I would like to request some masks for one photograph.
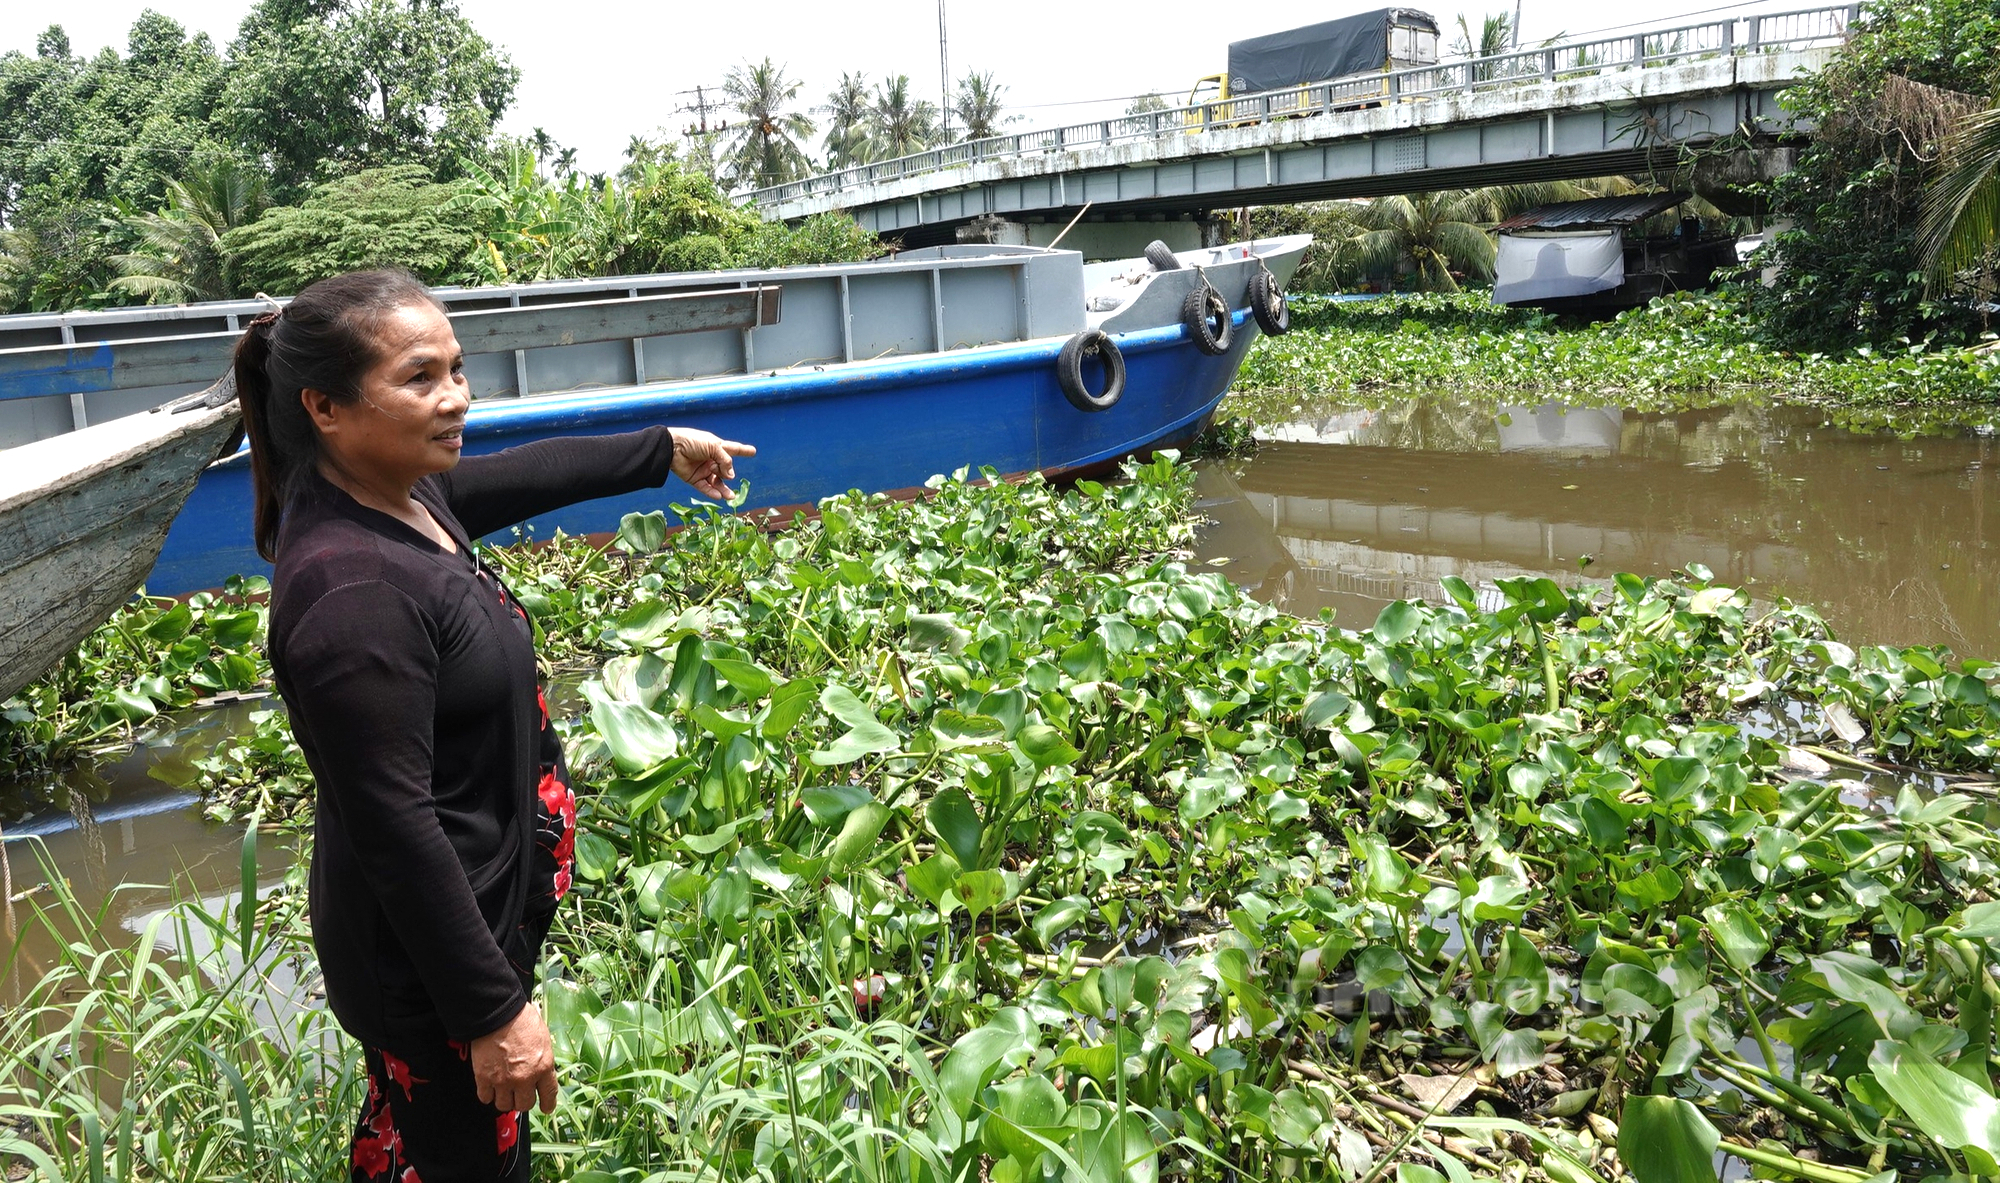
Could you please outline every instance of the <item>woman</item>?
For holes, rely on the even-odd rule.
[[[471,553],[471,539],[569,503],[662,485],[672,472],[709,497],[726,497],[735,459],[755,450],[697,430],[653,428],[625,435],[556,439],[460,461],[469,392],[458,344],[440,305],[408,274],[374,270],[321,281],[252,323],[235,352],[235,378],[252,452],[257,547],[275,565],[268,642],[276,681],[318,788],[309,894],[313,933],[333,1014],[364,1047],[370,1092],[352,1143],[352,1178],[415,1183],[529,1178],[526,1108],[552,1110],[557,1090],[549,1031],[529,995],[540,944],[569,882],[575,811],[561,750],[540,692],[531,631],[518,601]]]

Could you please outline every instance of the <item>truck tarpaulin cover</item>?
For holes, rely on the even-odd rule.
[[[1625,279],[1622,236],[1619,229],[1561,234],[1499,235],[1492,300],[1496,305],[1590,294],[1619,287]]]
[[[1357,73],[1383,70],[1388,61],[1389,29],[1394,22],[1438,31],[1430,15],[1411,9],[1387,8],[1231,43],[1227,52],[1231,94],[1245,94],[1340,78]]]

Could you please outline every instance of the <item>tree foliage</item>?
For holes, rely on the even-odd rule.
[[[819,110],[827,118],[824,146],[827,167],[838,169],[873,160],[870,141],[871,103],[866,74],[858,72],[844,73]]]
[[[1295,288],[1310,291],[1338,291],[1367,281],[1426,292],[1456,292],[1461,278],[1483,283],[1491,279],[1495,253],[1491,225],[1538,205],[1633,193],[1640,187],[1629,177],[1615,175],[1597,178],[1532,183],[1378,198],[1370,201],[1335,201],[1263,208],[1254,213],[1251,229],[1256,237],[1309,233],[1314,239],[1294,279]]]
[[[927,100],[914,98],[908,75],[898,74],[876,86],[869,113],[870,150],[872,159],[889,159],[924,151],[936,145],[940,133],[938,108]]]
[[[994,74],[969,71],[960,82],[954,95],[952,111],[957,117],[962,142],[998,136],[1001,127],[1018,120],[1019,116],[1005,116],[1002,97],[1007,87],[996,82]]]
[[[441,180],[457,176],[480,155],[494,125],[511,102],[520,74],[503,52],[486,40],[451,0],[263,0],[246,19],[234,45],[223,100],[223,122],[243,148],[266,163],[279,194],[294,194],[320,175],[393,164],[423,166]]]
[[[1828,68],[1788,91],[1783,102],[1817,129],[1793,169],[1770,186],[1772,216],[1790,227],[1776,234],[1769,252],[1780,268],[1771,286],[1744,284],[1747,311],[1771,341],[1789,348],[1824,351],[1938,334],[1945,340],[1962,338],[1976,328],[1978,319],[1965,300],[1929,296],[1918,237],[1923,197],[1953,128],[1982,104],[1971,96],[1990,95],[2000,77],[2000,3],[1995,0],[1932,0],[1910,5],[1869,4],[1856,34]]]
[[[430,282],[484,283],[862,259],[878,250],[875,238],[843,215],[827,215],[795,228],[769,224],[728,200],[705,167],[656,140],[634,135],[616,178],[578,174],[574,154],[539,127],[526,139],[492,133],[519,79],[504,53],[481,36],[453,0],[258,0],[226,51],[150,10],[133,24],[126,49],[79,58],[59,25],[38,36],[35,50],[0,57],[0,312],[293,293],[317,278],[368,265],[399,264]],[[811,121],[786,109],[799,88],[768,62],[738,72],[731,98],[748,117],[735,155],[743,181],[764,183],[803,168]],[[857,74],[847,128],[866,132],[870,97]],[[921,103],[911,114],[934,121],[935,109]]]
[[[293,294],[311,282],[354,269],[387,265],[400,266],[428,282],[446,281],[462,270],[475,242],[471,230],[448,209],[456,189],[432,180],[427,170],[418,165],[399,165],[365,171],[327,183],[300,205],[273,208],[257,221],[224,234],[220,243],[232,256],[244,287],[274,295]]]
[[[766,57],[760,62],[731,69],[723,84],[726,100],[742,119],[722,133],[728,174],[736,186],[758,188],[779,184],[802,176],[811,169],[804,145],[815,129],[813,121],[804,113],[790,108],[803,84],[787,76],[785,69]]]
[[[151,304],[226,299],[236,293],[235,258],[221,246],[224,234],[255,221],[269,205],[264,176],[226,158],[190,172],[184,179],[168,181],[165,208],[130,220],[140,244],[132,252],[113,256],[110,263],[121,273],[108,290],[141,298]]]
[[[1470,58],[1490,57],[1508,52],[1515,38],[1512,13],[1504,11],[1486,14],[1481,20],[1476,33],[1466,14],[1460,13],[1457,18],[1458,32],[1451,46],[1452,52],[1461,57]]]
[[[572,174],[555,183],[542,176],[531,155],[521,150],[503,170],[480,169],[459,186],[450,208],[476,226],[467,282],[494,283],[570,277],[852,261],[870,257],[879,249],[875,237],[842,214],[819,215],[796,229],[765,221],[728,200],[709,176],[652,142],[637,138],[627,154],[633,162],[617,179],[586,179]]]
[[[1934,289],[1962,286],[1990,299],[1995,279],[1995,249],[2000,246],[2000,107],[1991,107],[1968,118],[1946,146],[1946,157],[1926,195],[1919,233],[1923,259]]]
[[[1347,241],[1358,268],[1370,272],[1398,272],[1407,269],[1418,291],[1457,292],[1459,275],[1478,281],[1491,281],[1496,248],[1487,228],[1497,212],[1490,190],[1437,191],[1379,198],[1362,207],[1355,215],[1355,231]]]

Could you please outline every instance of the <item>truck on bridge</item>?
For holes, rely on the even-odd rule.
[[[1227,72],[1202,77],[1189,95],[1188,106],[1200,108],[1188,121],[1206,127],[1256,120],[1263,112],[1237,111],[1229,100],[1245,95],[1268,94],[1273,114],[1312,109],[1306,87],[1335,83],[1341,107],[1368,105],[1389,97],[1388,72],[1434,65],[1439,61],[1439,25],[1431,13],[1393,6],[1230,43]],[[1371,87],[1369,75],[1383,76]]]

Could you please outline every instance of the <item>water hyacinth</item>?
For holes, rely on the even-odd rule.
[[[1284,615],[1188,562],[1190,474],[1163,456],[1113,486],[945,482],[923,502],[844,497],[780,532],[712,511],[629,520],[613,548],[566,544],[498,553],[559,667],[579,673],[566,737],[583,800],[577,876],[541,970],[566,1091],[535,1142],[544,1176],[577,1179],[1117,1180],[1283,1178],[1421,1182],[1530,1174],[1566,1183],[1713,1179],[1718,1148],[1776,1176],[1861,1183],[1885,1171],[1978,1174],[2000,1171],[1992,1069],[2000,842],[1990,828],[2000,668],[1935,649],[1847,648],[1806,608],[1760,609],[1698,568],[1668,580],[1502,581],[1497,612],[1452,580],[1444,606],[1399,601],[1359,632]],[[279,1060],[271,1036],[236,1030],[200,1055],[236,1072],[174,1078],[175,1104],[230,1132],[198,1171],[164,1155],[162,1095],[78,1077],[31,1032],[42,1012],[0,1041],[7,1079],[24,1083],[0,1149],[48,1177],[334,1178],[323,1130],[282,1124],[305,1080],[336,1101],[352,1058]],[[299,910],[278,891],[236,940],[298,952]],[[109,958],[111,988],[196,979],[228,998],[230,981],[175,962],[142,971]]]
[[[1385,388],[1445,387],[1457,390],[1610,398],[1639,407],[1669,409],[1693,397],[1724,397],[1746,393],[1839,405],[1918,406],[2000,403],[2000,354],[1911,342],[1893,350],[1860,349],[1841,355],[1796,355],[1773,350],[1756,339],[1751,324],[1723,297],[1689,293],[1663,298],[1605,322],[1575,326],[1536,310],[1493,306],[1483,294],[1396,297],[1343,303],[1304,296],[1295,299],[1292,335],[1263,342],[1246,359],[1237,388],[1244,390],[1368,391]]]

